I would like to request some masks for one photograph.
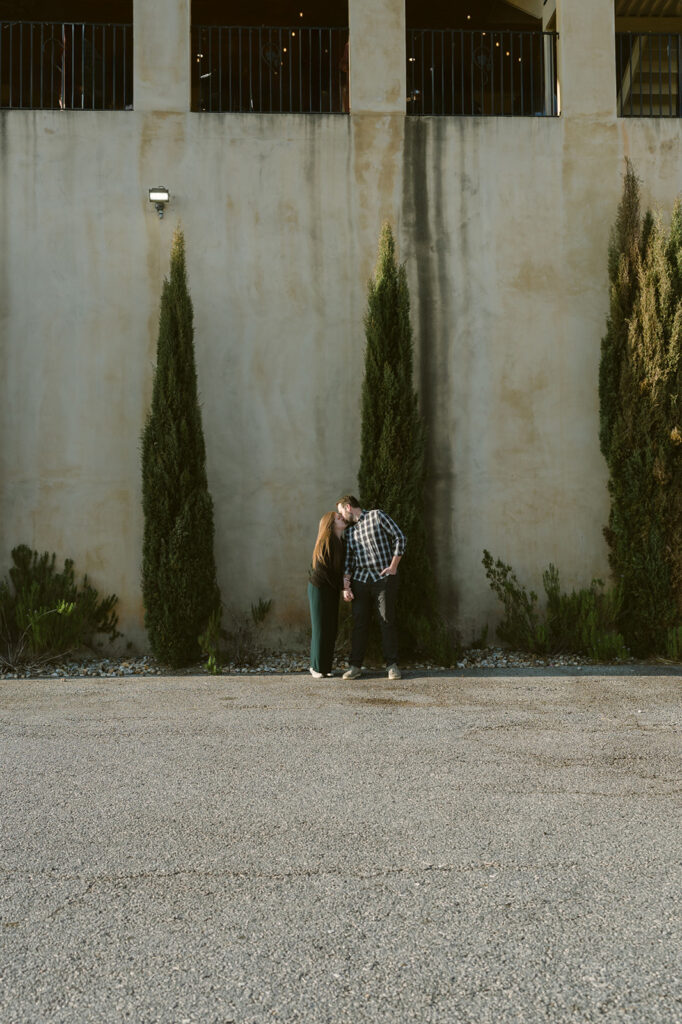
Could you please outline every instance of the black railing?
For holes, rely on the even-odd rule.
[[[340,113],[348,112],[348,28],[194,26],[192,30],[192,110],[213,112]]]
[[[133,27],[129,24],[95,24],[52,22],[0,22],[0,108],[112,110],[132,109],[133,89]]]
[[[648,34],[616,33],[616,69],[618,92],[618,117],[682,117],[682,34],[652,33]]]
[[[523,31],[415,30],[407,32],[407,113],[415,115],[506,116],[558,116],[556,61],[557,33]]]

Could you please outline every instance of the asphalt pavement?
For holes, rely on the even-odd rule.
[[[495,675],[467,674],[315,681],[306,675],[1,681],[0,686],[0,1020],[5,1024],[133,1021],[137,1024],[260,1024],[271,1021],[349,1024],[410,1021],[479,1024],[593,1022],[682,1023],[682,746],[682,678],[671,675],[594,675],[577,673]]]

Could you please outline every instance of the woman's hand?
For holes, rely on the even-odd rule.
[[[349,602],[353,600],[354,596],[349,586],[343,590],[343,597],[344,601]]]

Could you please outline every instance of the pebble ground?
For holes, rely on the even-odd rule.
[[[147,676],[168,675],[169,669],[150,656],[130,657],[90,657],[64,658],[42,665],[28,665],[15,672],[10,671],[0,672],[0,679],[33,678],[55,678]],[[468,650],[452,665],[444,666],[423,662],[411,663],[406,670],[413,672],[477,669],[562,668],[586,667],[592,664],[589,659],[580,656],[566,655],[542,658],[500,648],[491,647],[482,649]],[[228,662],[220,668],[220,675],[275,675],[308,672],[309,662],[307,655],[293,651],[280,652],[264,651],[250,659],[248,664]],[[203,665],[197,665],[181,672],[186,675],[208,674]],[[338,675],[345,669],[345,664],[337,668]]]

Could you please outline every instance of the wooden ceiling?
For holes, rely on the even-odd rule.
[[[682,17],[682,0],[615,0],[615,16],[619,18],[632,18],[636,17],[661,18]]]
[[[131,23],[133,18],[133,0],[68,0],[0,0],[0,19],[7,20],[38,21],[45,22],[60,21],[79,22],[94,22]]]

